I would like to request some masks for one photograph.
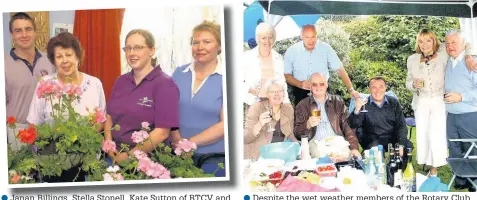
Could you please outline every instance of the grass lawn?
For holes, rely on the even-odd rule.
[[[420,173],[424,175],[427,175],[426,171],[423,171],[423,169],[422,165],[418,165],[416,159],[416,149],[417,145],[416,140],[415,128],[413,128],[412,131],[412,136],[411,140],[414,145],[413,154],[413,166],[416,172],[416,173]],[[439,168],[438,169],[438,177],[441,178],[442,183],[448,184],[450,181],[453,175],[452,171],[448,165],[446,165]],[[467,189],[463,190],[457,190],[452,187],[450,188],[451,192],[468,192],[468,190]],[[430,167],[426,167],[425,170],[431,169],[430,168]],[[409,129],[411,127],[408,127],[408,131]]]

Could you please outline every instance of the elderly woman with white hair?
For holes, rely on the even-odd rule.
[[[276,37],[276,35],[273,25],[266,23],[260,23],[256,29],[256,40],[259,45],[255,48],[244,53],[244,59],[245,63],[244,70],[244,103],[248,107],[259,101],[262,98],[266,98],[266,93],[263,86],[269,79],[278,79],[285,82],[284,71],[284,64],[282,56],[277,52],[273,48]],[[284,94],[284,103],[291,103],[288,97],[287,86],[283,84]]]
[[[284,104],[285,90],[286,83],[280,79],[272,79],[267,81],[263,88],[266,94],[266,98],[262,101],[257,102],[250,107],[247,114],[244,131],[244,159],[257,159],[259,156],[259,150],[261,146],[276,142],[282,142],[288,140],[295,142],[296,139],[293,133],[294,121],[294,111],[291,104]]]

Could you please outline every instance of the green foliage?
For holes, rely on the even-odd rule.
[[[376,61],[384,61],[397,62],[399,67],[405,69],[407,57],[415,52],[416,34],[422,29],[427,28],[435,32],[440,40],[444,40],[445,33],[451,29],[459,29],[459,23],[458,18],[428,16],[374,16],[364,20],[355,20],[343,26],[347,32],[351,34],[350,38],[354,48],[358,48],[366,59]]]
[[[357,19],[343,25],[344,29],[350,34],[350,38],[353,50],[350,54],[351,60],[350,65],[346,67],[348,73],[356,89],[361,92],[369,93],[367,90],[367,81],[373,76],[380,75],[385,77],[389,83],[388,90],[392,90],[397,94],[405,115],[412,116],[413,112],[411,108],[412,93],[405,88],[405,80],[407,73],[406,61],[409,56],[415,53],[416,34],[423,28],[427,28],[435,32],[439,39],[443,42],[445,34],[448,30],[459,28],[458,18],[426,16],[374,16],[366,19]]]
[[[61,176],[62,172],[78,166],[85,170],[95,180],[104,169],[106,165],[106,161],[98,160],[95,156],[100,152],[103,139],[102,133],[98,133],[98,127],[95,117],[95,113],[91,113],[87,116],[82,116],[77,113],[71,103],[81,100],[77,92],[70,92],[75,90],[70,90],[69,93],[65,90],[77,87],[69,84],[60,85],[52,80],[48,84],[44,80],[40,80],[38,89],[46,85],[50,86],[54,85],[55,91],[44,92],[47,90],[37,89],[40,94],[53,109],[50,114],[54,122],[45,123],[40,125],[35,125],[36,136],[34,145],[28,145],[16,152],[9,153],[9,169],[18,171],[21,175],[30,176],[31,173],[40,172],[42,176]]]
[[[167,169],[168,169],[172,178],[180,177],[183,178],[213,177],[215,177],[215,173],[211,174],[204,174],[203,170],[195,166],[192,158],[193,152],[182,152],[181,156],[174,155],[171,147],[167,146],[160,142],[155,150],[148,154],[151,160],[157,163],[159,163]],[[130,161],[119,163],[120,169],[118,173],[122,174],[125,180],[153,179],[151,177],[146,175],[145,173],[138,170],[139,160],[134,157],[130,157],[129,160]],[[219,163],[217,169],[223,169],[224,166],[223,163]],[[150,142],[149,138],[143,142]]]
[[[406,77],[407,73],[401,69],[399,67],[396,62],[378,61],[374,61],[364,60],[359,57],[359,53],[354,50],[352,54],[350,67],[348,69],[349,76],[352,77],[353,82],[356,90],[365,93],[369,93],[368,86],[368,80],[373,77],[378,76],[383,76],[386,80],[388,84],[388,91],[390,90],[394,92],[398,97],[401,105],[406,116],[410,115],[412,112],[411,106],[412,94],[405,86]]]

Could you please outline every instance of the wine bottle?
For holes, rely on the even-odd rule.
[[[396,164],[394,158],[395,160],[394,154],[394,150],[392,146],[392,144],[389,144],[388,150],[389,154],[389,162],[388,162],[386,167],[387,179],[387,184],[392,187],[394,186],[394,175],[396,171]]]
[[[401,159],[399,148],[400,148],[398,144],[396,144],[395,152],[395,156],[396,168],[398,169],[402,169],[402,157]]]
[[[406,168],[404,172],[403,179],[404,185],[403,183],[406,192],[416,192],[416,176],[412,163],[412,149],[410,148],[408,148],[407,157],[408,155],[408,160]]]

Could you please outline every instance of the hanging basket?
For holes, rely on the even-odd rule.
[[[63,174],[67,173],[71,173],[70,171],[78,172],[80,170],[83,158],[86,155],[83,153],[68,153],[65,155],[59,155],[56,151],[56,141],[52,141],[47,145],[46,145],[44,149],[40,150],[34,154],[35,159],[37,160],[40,167],[42,167],[47,164],[51,164],[53,163],[57,165],[61,166],[62,171]],[[60,182],[74,181],[72,177],[71,180],[62,180],[65,177],[57,177],[63,181]],[[54,177],[57,175],[51,175],[43,174],[40,176],[47,176]]]

